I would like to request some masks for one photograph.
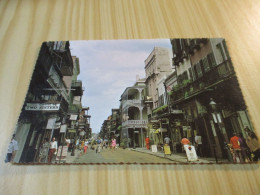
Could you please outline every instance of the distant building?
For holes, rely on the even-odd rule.
[[[148,118],[147,117],[147,106],[144,104],[143,99],[145,96],[145,90],[146,86],[145,83],[145,79],[140,79],[136,81],[136,83],[131,87],[127,87],[121,96],[121,104],[120,108],[121,108],[122,125],[121,136],[121,140],[125,139],[129,139],[130,141],[128,146],[131,147],[143,147],[144,145],[144,139],[146,134]]]

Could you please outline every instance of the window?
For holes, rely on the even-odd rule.
[[[189,79],[192,80],[193,80],[193,77],[192,68],[190,68],[188,69],[189,73]]]
[[[207,55],[208,63],[210,67],[212,67],[216,66],[216,63],[213,53],[211,53]]]
[[[220,52],[222,59],[222,63],[225,59],[225,57],[223,49],[221,43],[220,43],[216,45],[217,50]]]
[[[194,75],[193,73],[193,78],[195,81],[198,77],[196,68],[196,64],[194,64],[192,68],[193,70]]]
[[[199,62],[198,64],[197,62],[196,67],[198,78],[202,77],[203,73],[202,74],[202,70]]]
[[[207,57],[205,57],[202,61],[205,73],[206,71],[207,73],[210,69],[210,68]]]
[[[229,52],[228,52],[225,40],[222,41],[223,45],[227,58],[230,58]]]

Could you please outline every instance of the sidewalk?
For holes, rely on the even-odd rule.
[[[80,150],[76,149],[75,148],[74,154],[76,155],[72,156],[71,157],[71,152],[68,152],[66,159],[66,163],[73,163],[76,159],[77,158],[80,156]]]
[[[165,155],[162,151],[158,151],[157,153],[152,152],[151,150],[147,150],[146,148],[137,148],[135,149],[131,148],[127,148],[130,150],[145,153],[153,155],[158,157],[165,158],[177,163],[198,163],[196,164],[205,163],[216,163],[215,158],[199,158],[198,161],[194,161],[190,162],[187,161],[187,158],[185,153],[181,153],[169,155]],[[218,162],[221,163],[228,163],[228,160],[224,159],[218,159]]]

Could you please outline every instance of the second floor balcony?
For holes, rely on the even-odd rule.
[[[134,128],[146,128],[148,123],[148,120],[126,120],[128,121],[124,121],[122,124],[123,127]]]
[[[83,89],[82,85],[82,81],[80,80],[74,80],[76,81],[72,81],[71,87],[73,91],[73,94],[76,96],[82,96],[83,94],[84,89]]]
[[[193,81],[189,80],[186,80],[182,82],[184,83],[179,83],[170,93],[171,99],[171,103],[176,104],[183,100],[190,98],[199,94],[206,91],[211,90],[210,88],[236,75],[235,74],[235,73],[231,63],[230,60],[228,60],[224,62],[213,68],[209,71],[205,73],[199,78]]]
[[[134,99],[130,100],[122,100],[122,107],[123,109],[127,107],[134,106],[134,105],[141,106],[142,101],[138,99]]]

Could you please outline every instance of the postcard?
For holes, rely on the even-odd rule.
[[[5,162],[17,164],[89,164],[177,164],[246,163],[257,162],[260,157],[260,145],[248,112],[234,69],[225,39],[221,38],[126,40],[80,41],[52,41],[42,43],[24,102],[17,124],[10,142],[6,156]]]

